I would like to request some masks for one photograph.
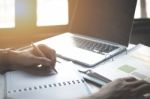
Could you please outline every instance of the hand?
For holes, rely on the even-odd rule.
[[[50,72],[50,70],[54,68],[56,61],[56,54],[54,50],[50,48],[45,45],[39,45],[37,46],[40,50],[46,57],[41,57],[35,48],[31,47],[33,48],[27,50],[21,51],[10,51],[8,55],[8,61],[10,65],[10,69],[15,70],[17,69],[26,71],[31,73],[42,74],[46,74]],[[44,67],[40,68],[36,67],[39,65],[41,65]]]
[[[147,97],[147,98],[142,95],[145,95],[146,93],[150,93],[150,84],[142,80],[138,80],[134,78],[130,77],[126,78],[118,79],[110,83],[109,83],[101,88],[100,91],[94,94],[87,98],[88,99],[150,99],[150,98]]]

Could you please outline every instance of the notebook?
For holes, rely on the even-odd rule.
[[[129,77],[134,77],[140,80],[144,80],[150,83],[150,47],[147,46],[142,44],[137,44],[139,45],[136,45],[133,49],[129,50],[127,54],[119,56],[119,57],[114,58],[114,61],[110,62],[108,62],[104,64],[93,69],[93,71],[110,80],[114,80],[120,78],[127,77],[131,76]]]
[[[5,88],[6,93],[5,95],[6,99],[76,99],[80,97],[85,96],[90,94],[90,90],[89,90],[87,85],[83,78],[80,76],[76,70],[72,68],[72,64],[70,63],[57,63],[56,68],[56,69],[58,72],[57,74],[53,75],[46,76],[32,75],[28,73],[20,71],[15,71],[9,72],[5,74],[6,80],[6,90]]]
[[[130,34],[131,32],[134,15],[136,3],[136,0],[76,0],[74,11],[73,15],[72,15],[69,27],[69,32],[59,35],[54,37],[49,40],[40,42],[40,43],[44,43],[51,47],[55,49],[58,56],[75,62],[85,66],[90,67],[94,66],[101,62],[102,62],[111,57],[120,53],[125,50],[128,45]]]

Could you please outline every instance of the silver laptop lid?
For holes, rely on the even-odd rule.
[[[135,9],[137,0],[77,0],[76,3],[76,5],[74,9],[74,13],[71,21],[70,28],[70,32],[95,37],[113,42],[121,44],[127,46],[129,42],[130,32],[131,34],[133,20],[134,16]]]

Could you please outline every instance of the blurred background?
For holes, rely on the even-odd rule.
[[[63,33],[68,31],[69,23],[71,19],[74,8],[77,0],[0,0],[0,48],[9,48],[7,47],[16,48],[22,47],[27,45],[31,42],[35,42],[55,35]],[[150,46],[150,0],[138,0],[136,8],[133,26],[132,34],[130,38],[130,43],[136,44],[141,43]]]
[[[135,44],[142,43],[147,45],[150,46],[150,0],[138,0],[135,13],[135,19],[134,21],[132,34],[130,42]]]

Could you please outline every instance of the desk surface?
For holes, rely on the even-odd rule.
[[[5,89],[4,90],[5,84],[5,80],[4,75],[1,75],[0,73],[0,99],[4,99],[4,91]],[[91,89],[92,92],[94,92],[98,90],[98,87],[95,86],[91,84],[88,84],[90,89]],[[73,65],[75,65],[77,69],[81,70],[85,70],[90,69],[76,64]],[[136,45],[130,44],[128,48],[127,47],[128,50],[134,47]],[[60,62],[61,61],[67,62],[64,60],[59,58]],[[111,61],[113,60],[111,59],[110,59],[105,62],[104,63]],[[95,68],[96,68],[101,65],[100,63],[98,66],[94,67]],[[122,52],[119,56],[123,54],[126,54],[124,53],[126,52],[123,53]],[[116,57],[117,57],[117,56],[116,55]]]

